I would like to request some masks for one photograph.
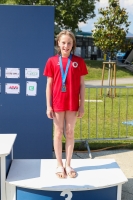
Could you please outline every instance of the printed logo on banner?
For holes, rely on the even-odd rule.
[[[20,78],[20,69],[18,68],[5,68],[5,78]]]
[[[36,96],[37,94],[37,82],[30,82],[30,81],[26,83],[26,95],[29,96]]]
[[[39,68],[25,68],[25,78],[39,78]]]
[[[19,94],[20,92],[20,84],[12,83],[6,83],[5,86],[5,93],[8,94]]]
[[[32,91],[34,91],[34,86],[29,86],[29,90]]]

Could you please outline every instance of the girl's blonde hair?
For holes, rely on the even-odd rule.
[[[61,54],[61,51],[59,45],[58,47],[58,42],[60,39],[62,35],[67,35],[71,37],[73,41],[73,45],[72,50],[71,50],[74,55],[74,52],[76,48],[76,39],[74,35],[71,31],[65,30],[64,30],[62,31],[57,35],[56,42],[56,47],[58,54]]]

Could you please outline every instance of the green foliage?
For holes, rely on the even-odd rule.
[[[32,4],[41,5],[50,5],[55,6],[55,22],[59,28],[64,29],[71,29],[73,32],[78,26],[79,22],[84,22],[84,23],[89,19],[94,17],[95,15],[94,10],[96,1],[100,1],[98,0],[13,0],[16,2],[12,4],[27,5],[34,5]],[[10,0],[0,0],[0,3],[3,4],[7,4]]]
[[[80,22],[84,22],[84,23],[89,19],[94,17],[95,16],[94,12],[95,6],[95,1],[98,1],[96,0],[59,0],[39,0],[39,4],[44,5],[51,5],[55,6],[55,21],[57,24],[59,28],[68,29],[70,29],[74,31],[77,27],[78,29],[78,23]]]
[[[110,52],[110,56],[112,57],[115,51],[121,50],[124,51],[130,48],[131,46],[131,42],[128,40],[126,40],[126,34],[128,33],[130,22],[128,22],[128,13],[127,13],[125,8],[121,8],[119,2],[119,0],[109,0],[109,6],[105,8],[100,8],[98,13],[102,15],[94,25],[95,27],[93,31],[92,29],[94,40],[95,45],[101,49],[104,53],[106,53]]]
[[[4,4],[11,5],[16,5],[16,1],[14,0],[6,0]]]
[[[101,61],[91,60],[85,60],[87,67],[89,73],[85,76],[85,81],[94,80],[101,80],[102,76],[103,63],[102,59]],[[130,71],[123,67],[121,67],[117,65],[116,68],[117,79],[118,78],[124,78],[131,77],[133,76],[133,72]],[[107,65],[105,67],[104,76],[105,81],[108,77],[108,69],[109,69]]]
[[[89,18],[93,18],[95,16],[94,12],[95,6],[95,0],[70,0],[59,0],[53,1],[49,0],[41,0],[38,2],[42,5],[54,5],[55,7],[55,21],[60,28],[71,29],[71,30],[75,30],[75,28],[78,28],[78,24],[79,22],[83,22],[85,23]]]
[[[5,4],[6,2],[6,0],[0,0],[0,4]]]

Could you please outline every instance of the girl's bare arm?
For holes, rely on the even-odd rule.
[[[48,118],[53,119],[53,115],[52,102],[52,90],[53,78],[49,77],[47,77],[46,93],[46,99],[47,111],[46,111]]]

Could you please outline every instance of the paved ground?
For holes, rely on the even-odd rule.
[[[116,81],[116,85],[123,85],[124,86],[126,84],[133,84],[133,77],[129,77],[131,78],[117,78]],[[103,81],[99,80],[93,80],[89,81],[85,81],[85,84],[88,85],[102,85],[101,82]],[[103,85],[108,85],[108,80],[104,80]]]
[[[121,149],[123,150],[112,150],[106,151],[92,152],[92,159],[107,159],[111,158],[115,159],[117,163],[127,178],[128,180],[129,181],[124,184],[123,183],[122,190],[122,199],[120,200],[133,200],[133,150],[126,150]],[[73,155],[73,159],[90,159],[88,155],[88,153],[74,153]],[[63,158],[65,158],[65,154],[63,152]]]

